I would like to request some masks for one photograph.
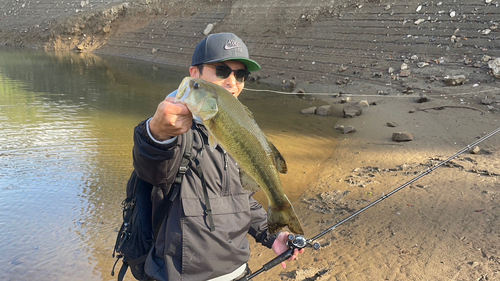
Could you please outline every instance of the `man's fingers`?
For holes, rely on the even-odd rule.
[[[164,100],[160,106],[161,107],[162,107],[164,112],[168,114],[174,115],[178,115],[182,116],[183,115],[188,116],[192,115],[188,108],[185,104],[178,103],[174,103],[174,98],[168,98]]]

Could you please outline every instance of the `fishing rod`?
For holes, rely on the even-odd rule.
[[[375,205],[386,199],[392,195],[418,180],[457,157],[465,152],[470,150],[477,145],[488,139],[499,132],[500,132],[500,127],[474,142],[468,145],[447,159],[428,169],[409,181],[400,186],[364,207],[348,217],[313,237],[314,238],[307,239],[302,235],[295,235],[291,234],[289,235],[287,244],[289,249],[264,265],[260,269],[253,273],[238,280],[239,281],[244,281],[253,279],[258,275],[273,268],[277,265],[289,259],[293,254],[295,249],[303,249],[307,247],[311,247],[318,251],[321,247],[319,243],[315,242],[318,239],[337,228],[337,227],[354,218]]]

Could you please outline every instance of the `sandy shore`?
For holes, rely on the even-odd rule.
[[[496,135],[479,145],[480,152],[474,155],[468,151],[349,221],[318,240],[324,247],[318,251],[308,249],[298,262],[289,263],[289,270],[274,269],[264,275],[263,280],[500,280],[499,248],[500,236],[498,231],[500,224],[498,201],[500,172],[498,159],[500,135]],[[335,106],[332,114],[338,116],[337,125],[353,126],[357,132],[338,135],[338,143],[332,155],[320,164],[319,174],[307,187],[296,206],[306,230],[306,238],[316,235],[444,160],[499,126],[498,113],[489,111],[482,101],[484,93],[475,95],[472,86],[460,86],[452,91],[468,94],[451,94],[429,97],[429,102],[416,103],[418,96],[387,96],[353,97],[353,101],[365,99],[374,105],[364,109],[363,114],[354,118],[343,118],[340,98],[331,98],[327,101]],[[257,245],[250,263],[254,271],[273,257],[268,253],[262,254]],[[393,132],[411,132],[415,138],[408,142],[396,142],[391,139]],[[396,127],[387,126],[388,121],[395,123]]]
[[[177,3],[161,1],[132,1],[128,4],[85,1],[39,1],[25,5],[18,1],[8,0],[0,4],[5,12],[0,22],[0,41],[10,46],[16,46],[119,55],[186,67],[195,44],[209,23],[216,23],[214,32],[233,31],[243,38],[263,68],[259,75],[262,82],[283,86],[283,91],[290,92],[292,84],[309,94],[314,93],[314,105],[332,105],[330,116],[302,115],[311,125],[294,128],[301,136],[279,131],[270,132],[271,140],[282,143],[280,149],[294,169],[302,172],[283,178],[306,231],[306,237],[312,237],[403,184],[499,126],[500,80],[492,76],[488,63],[498,55],[498,4],[494,1],[431,2],[405,1],[390,4],[379,1],[342,1],[335,5],[316,0],[283,3],[230,1],[186,1]],[[308,249],[297,262],[290,262],[286,271],[276,267],[256,280],[450,280],[476,281],[500,280],[500,185],[498,181],[500,174],[500,134],[480,144],[478,154],[465,153],[336,229],[319,240],[323,247],[318,251]],[[251,267],[254,271],[273,257],[272,253],[252,244]],[[371,105],[355,118],[344,118],[343,107],[365,99]],[[396,142],[391,139],[394,132],[407,132],[413,134],[413,141]],[[464,75],[465,80],[454,86],[447,85],[444,77]],[[345,134],[333,129],[335,125],[352,126],[357,132]],[[304,108],[311,105],[311,95],[305,95]],[[421,94],[428,98],[426,102],[418,103]]]

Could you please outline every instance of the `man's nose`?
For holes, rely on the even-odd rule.
[[[229,77],[226,78],[225,83],[226,84],[230,87],[232,87],[230,88],[236,87],[237,81],[236,82],[236,78],[233,71],[229,76]]]

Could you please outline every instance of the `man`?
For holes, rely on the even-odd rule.
[[[170,191],[183,155],[181,148],[185,137],[184,133],[192,134],[193,140],[192,152],[202,170],[202,176],[194,170],[197,164],[191,164],[183,179],[176,199],[172,202],[168,218],[162,222],[155,244],[146,261],[145,268],[148,275],[155,280],[232,280],[240,278],[245,275],[250,252],[246,235],[250,234],[260,243],[274,250],[277,255],[287,250],[287,232],[279,233],[276,237],[267,232],[267,214],[259,203],[252,198],[252,193],[242,189],[237,163],[219,146],[212,152],[208,147],[208,135],[203,125],[193,118],[192,114],[185,105],[174,103],[175,91],[159,104],[153,117],[136,126],[134,138],[134,167],[139,177],[155,186],[152,194],[153,208],[153,219]],[[241,39],[231,33],[210,34],[196,46],[192,60],[192,65],[189,69],[190,77],[200,78],[223,87],[237,98],[244,88],[244,83],[251,71],[261,70],[259,64],[249,58],[247,48]],[[205,199],[204,188],[207,192],[211,207],[211,213],[207,214],[208,204]],[[297,249],[290,260],[295,259],[299,252]]]

